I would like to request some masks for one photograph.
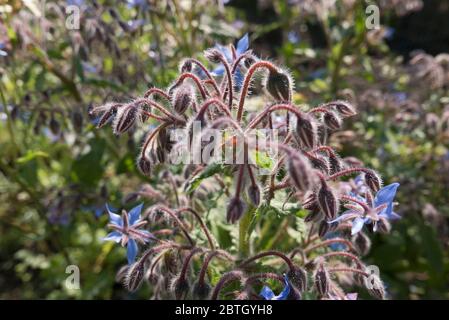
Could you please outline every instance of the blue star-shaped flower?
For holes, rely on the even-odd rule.
[[[338,221],[343,221],[352,220],[351,234],[354,235],[361,231],[364,225],[373,223],[373,230],[377,232],[377,223],[380,218],[383,218],[389,220],[396,220],[401,217],[393,211],[393,202],[398,188],[400,184],[398,183],[394,183],[380,189],[376,194],[373,203],[370,203],[364,198],[359,195],[355,196],[351,194],[355,199],[359,201],[367,207],[369,212],[367,212],[366,208],[359,208],[355,207],[347,211],[336,219],[328,223],[332,223]]]
[[[265,300],[286,300],[290,292],[290,286],[288,278],[285,274],[284,277],[284,283],[285,283],[284,287],[282,291],[279,295],[275,295],[271,288],[267,287],[269,286],[264,286],[261,291],[260,294]]]
[[[232,65],[233,63],[239,56],[247,51],[249,47],[249,38],[247,33],[238,41],[236,49],[234,54],[229,46],[223,46],[217,43],[215,46],[225,57],[229,64]],[[243,82],[243,75],[238,68],[235,73],[234,79],[236,84],[239,89]],[[224,74],[225,70],[223,65],[220,65],[212,71],[212,75],[216,76],[220,76]]]
[[[128,214],[125,210],[121,216],[111,211],[108,205],[106,203],[106,208],[108,212],[110,220],[109,227],[114,230],[103,239],[105,241],[114,241],[117,243],[121,242],[121,246],[127,246],[127,255],[128,263],[131,264],[135,261],[138,251],[137,241],[144,244],[155,237],[147,231],[140,228],[147,223],[141,219],[141,212],[143,205],[143,203],[131,209]]]

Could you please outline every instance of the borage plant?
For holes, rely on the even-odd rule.
[[[288,72],[269,61],[258,59],[247,47],[247,36],[239,42],[239,48],[217,46],[204,52],[205,59],[224,70],[222,75],[210,71],[200,60],[189,58],[180,63],[180,75],[168,89],[150,88],[143,96],[126,103],[110,103],[94,108],[91,113],[98,117],[98,128],[111,122],[114,132],[119,135],[132,130],[139,124],[151,121],[150,130],[145,136],[137,161],[139,171],[153,183],[144,185],[127,200],[145,199],[153,204],[142,212],[142,204],[121,216],[109,210],[112,232],[106,237],[127,246],[129,265],[120,269],[117,276],[133,292],[146,280],[155,299],[177,298],[212,299],[225,298],[248,299],[356,299],[357,293],[345,293],[356,285],[363,286],[374,297],[382,299],[386,296],[379,274],[371,272],[360,259],[370,250],[370,240],[365,232],[390,232],[390,221],[399,217],[393,211],[397,183],[382,188],[382,180],[376,172],[343,160],[327,142],[329,134],[341,128],[343,118],[355,115],[355,108],[346,101],[333,101],[313,108],[295,105],[293,101],[293,81]],[[275,251],[274,246],[279,238],[286,239]],[[147,247],[137,260],[139,246]],[[355,175],[355,180],[340,181]],[[254,97],[248,97],[251,89]]]

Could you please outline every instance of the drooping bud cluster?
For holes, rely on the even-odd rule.
[[[210,70],[198,60],[191,58],[181,61],[178,78],[166,89],[151,88],[141,97],[127,103],[112,103],[94,108],[91,113],[97,117],[97,128],[112,123],[113,131],[118,135],[129,132],[140,122],[149,122],[151,130],[144,135],[142,147],[136,161],[137,168],[146,178],[159,173],[157,189],[145,197],[159,203],[147,210],[142,221],[133,215],[124,214],[119,223],[111,224],[114,229],[124,233],[122,245],[134,238],[140,239],[139,246],[155,239],[143,230],[130,228],[129,223],[141,227],[148,221],[156,227],[161,238],[136,262],[131,264],[118,275],[130,291],[137,290],[145,278],[154,288],[154,298],[199,299],[216,299],[220,296],[241,299],[263,298],[268,299],[299,299],[310,290],[321,299],[343,298],[345,293],[337,284],[339,277],[331,278],[330,274],[342,272],[352,274],[344,279],[351,284],[364,275],[363,266],[359,257],[368,254],[371,243],[361,227],[388,233],[391,226],[383,210],[393,207],[391,203],[378,204],[375,198],[383,184],[376,171],[352,165],[348,159],[341,159],[336,150],[324,144],[330,134],[341,128],[343,119],[356,114],[354,106],[345,101],[337,100],[311,108],[295,105],[292,100],[293,80],[289,74],[271,62],[257,59],[251,52],[244,49],[246,40],[242,39],[236,47],[230,46],[228,51],[219,46],[205,51],[204,56],[209,64],[219,64],[216,70]],[[219,129],[224,138],[219,150],[224,153],[228,146],[234,151],[240,138],[247,149],[242,152],[245,163],[209,163],[203,159],[172,171],[166,164],[172,150],[180,146],[169,139],[174,129],[184,129],[189,147],[198,148],[201,155],[208,145],[201,131]],[[228,251],[216,249],[218,242],[208,228],[211,223],[209,212],[214,204],[226,206],[217,212],[227,212],[221,218],[229,224],[236,224],[240,219],[238,237],[247,237],[227,246]],[[261,69],[265,69],[264,89],[271,97],[265,108],[258,110],[247,108],[246,101],[255,73]],[[279,141],[269,141],[269,146],[253,146],[250,130],[280,128]],[[360,193],[341,189],[340,178],[362,172],[366,186],[372,191]],[[282,155],[269,164],[249,163],[249,153],[265,154],[272,147],[278,147]],[[273,249],[277,238],[299,234],[293,243],[298,245],[287,254]],[[291,217],[305,222],[304,230],[295,233],[286,222],[274,225],[270,221],[276,215],[288,223]],[[275,259],[269,262],[276,266],[283,263],[276,273],[266,272],[254,261],[272,255]],[[266,286],[258,295],[257,288],[265,280],[279,282],[283,287],[278,294]],[[257,245],[249,234],[253,229],[260,230],[260,241],[267,249],[257,252]],[[214,272],[210,272],[212,257],[220,257],[214,263],[220,264],[221,277],[217,280]],[[272,242],[264,238],[264,232],[275,227],[277,236]],[[135,192],[122,203],[144,198],[145,192]],[[386,296],[382,285],[369,293],[377,298]],[[209,194],[218,189],[224,197],[214,201]],[[266,175],[257,175],[253,172],[261,167],[272,170]],[[227,229],[220,228],[220,238],[227,238]],[[340,204],[350,212],[340,216]],[[308,276],[313,279],[313,285],[308,285]],[[309,213],[304,214],[297,202]],[[132,256],[137,254],[130,245]],[[225,288],[233,282],[232,290]],[[260,186],[265,186],[262,196]],[[237,234],[232,229],[228,235]],[[162,195],[155,200],[155,193]],[[285,197],[279,202],[278,195]],[[247,257],[254,250],[254,256]]]

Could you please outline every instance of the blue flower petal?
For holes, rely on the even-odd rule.
[[[117,231],[114,231],[110,233],[109,234],[101,240],[106,241],[116,241],[114,242],[119,243],[121,241],[122,235],[121,233]]]
[[[224,74],[224,70],[225,70],[223,65],[219,65],[218,67],[211,71],[211,74],[214,76],[220,76]]]
[[[247,33],[238,41],[236,50],[238,55],[239,55],[247,51],[249,47],[249,40],[248,33]]]
[[[353,210],[348,210],[335,219],[331,221],[328,221],[329,224],[340,221],[344,220],[348,220],[354,217],[356,217],[360,215],[359,213]]]
[[[227,61],[231,63],[233,60],[232,53],[229,47],[220,45],[221,44],[216,44],[215,47],[217,49],[224,55],[227,60]]]
[[[355,219],[354,219],[352,223],[351,234],[352,235],[354,235],[361,231],[362,227],[363,228],[365,221],[363,218],[359,217]]]
[[[271,300],[275,297],[274,293],[268,286],[264,286],[261,291],[260,294],[265,300]]]
[[[117,214],[111,211],[111,209],[108,204],[106,204],[106,208],[108,212],[110,219],[110,223],[120,226],[123,226],[123,222],[121,217]]]
[[[134,263],[136,256],[137,256],[138,248],[136,241],[134,239],[130,238],[128,241],[127,246],[127,254],[128,264],[130,264]]]
[[[288,296],[290,293],[290,285],[287,276],[284,276],[285,286],[283,290],[279,295],[275,297],[276,299],[274,300],[286,300]]]
[[[389,204],[393,201],[396,194],[397,188],[398,188],[400,184],[398,183],[394,183],[384,187],[378,191],[374,200],[374,203],[376,207],[381,205],[384,204]]]
[[[143,207],[143,203],[141,203],[141,204],[131,209],[128,214],[129,218],[129,223],[131,226],[135,224],[140,218],[142,209]]]
[[[238,68],[235,73],[234,75],[234,79],[237,90],[241,90],[240,89],[243,84],[244,80],[244,76],[240,70],[240,68]]]

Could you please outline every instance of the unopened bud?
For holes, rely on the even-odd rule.
[[[313,167],[317,169],[326,174],[329,174],[330,170],[330,165],[328,160],[322,156],[316,156],[310,159],[310,160]]]
[[[194,100],[194,95],[192,87],[187,85],[184,85],[177,89],[173,97],[173,107],[175,111],[179,114],[184,114],[185,112],[192,103]]]
[[[340,129],[342,125],[342,121],[338,114],[332,111],[329,111],[324,114],[323,119],[324,124],[330,129],[332,130],[336,130]]]
[[[357,113],[355,109],[348,101],[338,100],[339,101],[331,102],[331,104],[335,106],[336,110],[344,117],[348,117],[356,115]]]
[[[293,267],[295,268],[289,270],[287,274],[288,279],[292,286],[294,286],[299,292],[303,292],[307,290],[307,275],[306,271],[301,268],[297,267]]]
[[[357,252],[362,256],[364,256],[368,254],[371,246],[371,241],[368,236],[364,233],[360,232],[353,236],[352,241]]]
[[[97,124],[97,128],[100,128],[107,124],[117,113],[119,107],[115,106],[107,109],[102,115],[99,120]],[[92,115],[92,112],[91,113]]]
[[[291,100],[292,92],[292,81],[290,77],[287,73],[283,71],[278,69],[279,70],[270,70],[266,82],[266,88],[269,94],[277,101],[284,101],[286,102]]]
[[[386,218],[382,216],[383,217],[379,217],[379,221],[377,223],[377,230],[381,233],[385,234],[389,234],[391,230],[391,226],[390,222]]]
[[[373,170],[369,170],[368,172],[365,172],[365,182],[368,187],[374,192],[372,193],[377,193],[377,191],[379,191],[382,186],[382,180],[378,174]]]
[[[211,48],[204,51],[204,57],[213,63],[220,63],[223,58],[223,54],[217,49],[215,48]]]
[[[181,73],[189,72],[189,73],[193,71],[193,65],[191,60],[189,59],[185,59],[187,60],[182,61],[179,68]]]
[[[301,117],[297,117],[296,129],[295,136],[301,146],[312,149],[316,146],[318,137],[317,125],[315,120],[311,116],[307,114],[303,114]]]
[[[370,274],[366,279],[365,277],[365,285],[367,288],[369,294],[373,297],[380,300],[384,300],[385,298],[385,290],[384,285],[382,281],[378,275],[374,274]]]
[[[137,166],[139,170],[143,175],[148,176],[151,174],[151,161],[145,155],[141,155],[138,159],[137,164]]]
[[[334,220],[337,216],[339,208],[339,201],[337,197],[332,190],[325,181],[321,181],[321,187],[318,192],[317,197],[317,201],[320,208],[325,216],[327,221]]]
[[[318,230],[318,234],[320,238],[324,238],[325,236],[328,232],[330,228],[330,224],[326,221],[322,221],[319,226]]]
[[[127,131],[135,124],[137,117],[138,113],[136,107],[133,105],[128,105],[128,106],[121,108],[117,114],[116,118],[115,119],[113,129],[114,127],[114,133],[117,134],[121,134]]]
[[[256,185],[250,185],[247,190],[248,197],[255,206],[258,206],[260,202],[260,190],[258,186]]]
[[[211,289],[210,285],[204,281],[202,282],[196,282],[193,287],[192,293],[193,297],[198,299],[200,300],[204,300],[208,298],[210,293]]]
[[[118,270],[115,277],[115,281],[118,283],[122,283],[126,277],[129,269],[129,265],[124,265]]]
[[[343,164],[341,160],[338,156],[333,153],[331,155],[330,153],[328,160],[329,158],[330,174],[332,175],[338,172],[340,172],[343,168]]]
[[[323,263],[321,263],[315,272],[314,277],[314,281],[315,287],[318,293],[321,297],[326,297],[327,294],[329,290],[330,282],[330,276]]]
[[[239,197],[235,197],[230,200],[230,201],[227,208],[227,219],[228,223],[234,223],[240,219],[245,211],[246,207],[245,203]]]
[[[145,262],[139,260],[130,267],[127,274],[125,282],[127,289],[131,292],[133,292],[137,290],[140,286],[144,278],[145,272]]]
[[[289,177],[293,183],[296,188],[300,191],[305,192],[310,189],[313,185],[312,169],[307,159],[305,159],[302,155],[296,154],[289,157],[288,167]]]
[[[183,299],[188,294],[190,287],[190,286],[186,278],[179,276],[175,278],[171,284],[171,290],[177,300]]]

